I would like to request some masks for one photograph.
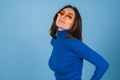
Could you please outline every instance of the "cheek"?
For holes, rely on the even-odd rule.
[[[60,18],[58,17],[57,17],[55,22],[56,24],[59,23]]]
[[[69,20],[68,25],[70,28],[73,26],[74,22],[75,21],[70,21]]]

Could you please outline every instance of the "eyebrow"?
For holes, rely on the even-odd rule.
[[[67,13],[72,15],[74,14],[72,13]],[[63,9],[62,12],[65,12]]]
[[[71,13],[67,13],[72,15],[74,14]]]

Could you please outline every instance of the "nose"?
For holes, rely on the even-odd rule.
[[[61,19],[65,20],[65,15],[64,15],[60,17],[62,18]]]

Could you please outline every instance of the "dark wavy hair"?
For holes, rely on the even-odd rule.
[[[52,37],[53,38],[57,38],[56,34],[56,30],[58,30],[58,27],[56,25],[56,20],[58,15],[57,14],[62,11],[62,10],[66,8],[70,8],[74,10],[75,14],[75,18],[74,23],[68,34],[67,33],[66,37],[73,37],[78,39],[82,41],[82,22],[81,17],[77,8],[73,6],[69,5],[65,6],[56,13],[53,19],[53,21],[52,25],[50,29],[50,34]]]

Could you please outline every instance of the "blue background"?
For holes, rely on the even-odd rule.
[[[51,37],[50,37],[49,33],[49,29],[51,26],[53,18],[56,12],[64,6],[68,4],[70,4],[77,7],[79,10],[81,14],[83,23],[83,41],[90,47],[96,51],[101,55],[109,62],[110,66],[108,70],[103,77],[102,80],[118,80],[120,79],[119,75],[120,71],[119,69],[120,65],[119,59],[120,47],[120,31],[119,33],[120,27],[120,1],[118,0],[63,0],[65,1],[59,0],[50,0],[52,1],[44,0],[43,1],[37,0],[0,0],[0,80],[54,80],[54,73],[49,69],[48,65],[48,61],[51,54],[52,48],[50,44]],[[83,80],[89,80],[94,70],[94,66],[89,63],[90,62],[85,61],[83,68],[83,74],[82,76]]]

